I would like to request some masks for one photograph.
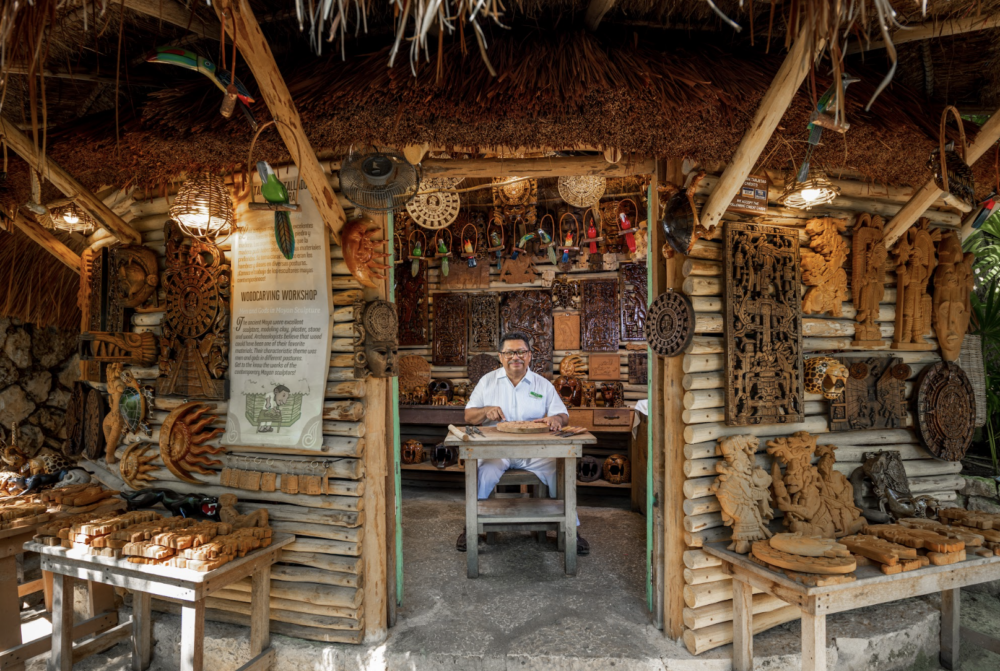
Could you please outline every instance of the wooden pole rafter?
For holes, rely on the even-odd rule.
[[[1000,27],[1000,14],[994,15],[962,18],[916,25],[903,30],[898,30],[891,36],[894,47],[904,43],[969,33]],[[849,55],[883,49],[887,46],[884,41],[878,40],[866,45],[861,42],[852,42],[845,52]]]
[[[615,5],[616,0],[590,0],[585,13],[585,25],[588,31],[595,32],[606,13]]]
[[[581,176],[586,175],[610,177],[620,177],[654,173],[656,163],[651,159],[625,159],[615,164],[610,163],[602,156],[573,156],[567,157],[512,159],[426,159],[420,164],[425,178],[460,175],[467,177],[534,177],[539,178],[565,176]]]
[[[81,273],[81,257],[55,237],[51,232],[36,222],[27,218],[20,213],[16,213],[14,220],[15,226],[31,239],[76,273]]]
[[[202,37],[218,40],[221,32],[218,22],[198,18],[191,9],[174,0],[124,0],[124,6],[136,12],[160,19],[165,22],[188,30]]]

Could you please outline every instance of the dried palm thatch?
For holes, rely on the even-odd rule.
[[[11,317],[43,327],[52,326],[68,330],[78,330],[81,322],[81,314],[77,302],[79,286],[79,275],[54,259],[50,254],[16,228],[13,233],[0,232],[0,316]],[[75,251],[80,251],[85,245],[70,236],[54,231],[55,236]]]

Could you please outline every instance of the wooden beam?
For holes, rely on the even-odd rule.
[[[892,36],[892,43],[896,46],[904,43],[928,39],[962,34],[1000,27],[1000,14],[963,18],[939,22],[932,22],[916,25],[904,30],[897,30]],[[859,41],[851,43],[846,52],[849,55],[883,49],[887,46],[884,41],[880,40],[867,45]]]
[[[114,75],[100,74],[84,70],[64,69],[44,69],[43,74],[45,78],[62,79],[67,79],[80,82],[114,85],[116,81]],[[122,78],[121,83],[135,86],[154,87],[162,87],[162,80],[155,80],[151,78],[142,78],[129,75],[128,79]],[[21,75],[38,74],[36,70],[26,65],[20,64],[11,64],[6,67],[6,73],[14,75]]]
[[[35,170],[67,196],[73,199],[92,214],[100,225],[125,244],[141,244],[141,236],[114,212],[98,197],[50,158],[46,157],[43,165],[34,143],[11,122],[0,116],[0,131],[10,147]]]
[[[421,166],[424,177],[458,176],[475,177],[549,177],[591,175],[610,177],[620,177],[655,173],[655,161],[651,159],[623,160],[617,164],[608,163],[603,156],[598,156],[584,156],[529,159],[489,159],[449,160],[429,159],[422,162]]]
[[[125,7],[141,14],[160,19],[165,22],[183,28],[201,36],[218,41],[222,32],[218,22],[203,20],[196,15],[191,10],[175,0],[124,0]]]
[[[931,178],[924,184],[899,211],[886,226],[885,233],[885,245],[889,249],[901,235],[906,232],[943,193]],[[972,165],[988,151],[1000,138],[1000,108],[983,125],[968,149],[967,164]]]
[[[590,0],[585,13],[585,25],[588,31],[595,32],[605,15],[614,5],[617,0]]]
[[[704,205],[700,214],[700,224],[708,229],[717,225],[726,209],[737,194],[772,135],[807,74],[815,53],[809,50],[808,22],[803,21],[803,25],[790,50],[770,86],[763,97],[750,126],[715,188]],[[815,45],[817,51],[823,46],[821,41]]]
[[[330,229],[335,243],[340,245],[340,232],[346,222],[346,215],[329,184],[318,159],[305,133],[301,119],[287,86],[274,59],[273,55],[247,0],[218,0],[213,4],[220,19],[226,14],[230,15],[225,23],[229,36],[236,40],[237,45],[256,81],[282,139],[294,159],[303,180],[324,221]]]
[[[78,274],[81,272],[81,257],[54,236],[51,232],[39,224],[27,218],[18,212],[15,216],[14,223],[22,232],[72,270]]]

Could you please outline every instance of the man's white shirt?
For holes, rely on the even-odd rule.
[[[515,387],[507,375],[505,369],[501,368],[482,377],[469,397],[466,408],[481,408],[491,406],[497,406],[501,408],[507,421],[530,421],[560,414],[568,414],[567,409],[551,382],[530,370]],[[497,423],[489,421],[484,425],[492,425]]]

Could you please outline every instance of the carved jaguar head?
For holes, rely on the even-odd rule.
[[[832,357],[813,357],[805,361],[805,392],[822,394],[827,399],[832,400],[838,398],[844,391],[849,374],[848,368]]]

